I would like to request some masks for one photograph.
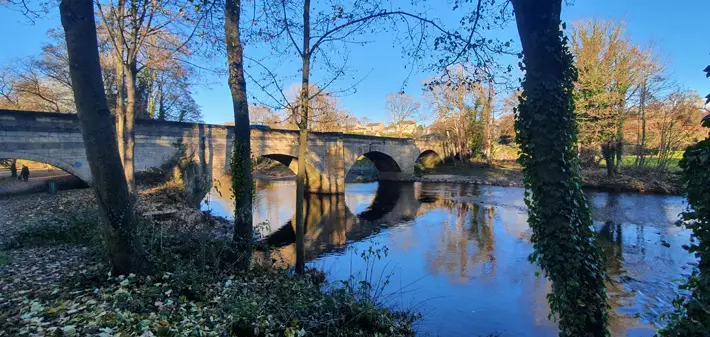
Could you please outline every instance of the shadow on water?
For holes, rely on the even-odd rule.
[[[374,271],[391,279],[386,298],[391,305],[423,311],[425,315],[418,329],[421,334],[447,336],[501,334],[505,336],[554,336],[557,332],[554,323],[549,321],[546,294],[551,289],[545,278],[534,276],[540,270],[526,260],[532,249],[522,189],[448,184],[392,183],[346,184],[346,194],[337,196],[309,195],[306,199],[306,255],[311,265],[324,269],[332,280],[342,280],[361,273],[366,266],[358,254],[370,247],[388,246],[390,253],[379,262]],[[680,247],[689,241],[689,233],[673,225],[683,207],[683,198],[650,195],[597,193],[588,193],[599,242],[605,252],[610,280],[607,287],[612,314],[611,327],[613,336],[654,336],[654,325],[662,324],[659,315],[671,309],[671,302],[677,291],[676,282],[691,271],[689,264],[696,260]],[[295,187],[293,181],[259,181],[255,198],[254,221],[257,228],[267,228],[261,235],[273,248],[271,257],[286,265],[295,263],[295,232],[294,225]],[[231,201],[214,192],[208,196],[210,209],[217,215],[231,215]],[[214,187],[230,185],[222,181]]]

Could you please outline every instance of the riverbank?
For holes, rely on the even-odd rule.
[[[288,270],[272,268],[270,262],[255,265],[248,273],[233,269],[240,256],[230,243],[231,223],[185,206],[183,192],[178,186],[167,184],[150,188],[142,187],[136,206],[140,224],[139,233],[153,268],[152,277],[111,275],[103,253],[96,202],[91,189],[61,191],[56,195],[38,194],[0,199],[0,280],[0,336],[31,335],[73,336],[102,335],[166,336],[178,334],[210,336],[260,336],[269,335],[292,336],[369,336],[373,335],[408,336],[413,335],[412,324],[418,314],[391,310],[378,303],[355,281],[335,284],[326,282],[323,273],[313,270],[299,277]]]
[[[671,172],[660,172],[653,170],[638,170],[630,168],[624,168],[619,174],[610,178],[606,176],[606,168],[601,168],[582,169],[582,183],[584,188],[607,192],[630,192],[671,195],[679,195],[683,194],[679,174]],[[440,165],[432,169],[427,169],[417,177],[416,181],[427,182],[460,183],[499,186],[510,186],[523,187],[522,167],[514,162],[504,162],[494,163],[491,167],[484,163],[467,162],[453,164],[449,163]]]

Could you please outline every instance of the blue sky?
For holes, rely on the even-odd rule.
[[[658,0],[576,0],[573,5],[565,7],[562,18],[567,22],[583,19],[598,18],[624,20],[627,24],[627,30],[634,42],[644,44],[653,41],[667,61],[669,70],[682,87],[704,94],[710,93],[710,80],[705,79],[701,70],[710,63],[710,47],[707,43],[710,32],[707,25],[707,16],[710,11],[710,0],[687,0],[674,3]],[[405,69],[400,49],[392,45],[392,39],[386,36],[373,36],[370,40],[375,41],[362,47],[353,47],[350,52],[349,61],[350,75],[362,80],[356,87],[356,93],[340,97],[341,104],[357,117],[367,117],[373,120],[385,120],[385,95],[403,89],[409,94],[421,97],[421,82],[435,73],[420,69],[410,74],[411,69]],[[48,29],[60,27],[58,15],[56,11],[31,26],[18,12],[0,6],[0,31],[4,32],[0,52],[0,64],[39,54],[41,44],[48,40],[46,33]],[[195,93],[197,102],[202,107],[205,121],[209,123],[222,123],[232,119],[231,98],[226,83],[226,78],[209,78],[210,85],[200,87]],[[517,43],[517,33],[512,21],[508,28],[495,33],[500,38],[512,39]],[[259,96],[257,85],[248,82],[248,90]],[[283,72],[298,76],[298,68],[283,68]],[[445,17],[449,15],[447,6],[434,12]],[[251,50],[246,46],[245,53],[261,54],[264,50]],[[311,76],[315,82],[321,80],[316,73]],[[351,85],[342,81],[341,87]]]

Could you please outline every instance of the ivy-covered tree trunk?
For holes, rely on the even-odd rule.
[[[98,208],[102,217],[104,237],[108,256],[115,275],[126,275],[130,273],[147,273],[151,270],[137,231],[137,224],[134,212],[132,198],[129,193],[119,154],[114,123],[105,96],[99,59],[93,4],[91,0],[63,0],[60,5],[60,15],[65,34],[69,61],[69,68],[82,136],[86,149],[86,156],[91,170]]]
[[[229,69],[229,77],[228,81],[232,97],[235,124],[234,129],[234,139],[230,166],[232,177],[232,185],[235,201],[234,221],[235,227],[233,239],[243,255],[239,262],[239,266],[243,269],[248,269],[251,259],[253,235],[252,212],[252,191],[253,185],[252,180],[250,132],[248,105],[246,90],[246,85],[243,68],[243,48],[241,44],[239,27],[241,7],[241,0],[227,0],[225,6],[225,31]]]
[[[517,140],[521,147],[520,163],[523,167],[526,196],[534,250],[530,258],[540,265],[552,285],[552,290],[548,297],[551,314],[558,318],[560,336],[607,336],[607,304],[604,280],[606,276],[602,252],[595,240],[589,206],[581,189],[580,162],[576,146],[577,130],[573,93],[576,70],[564,36],[560,28],[561,0],[512,0],[517,25],[523,49],[525,77],[522,84],[524,90],[520,98],[515,126],[518,131]]]

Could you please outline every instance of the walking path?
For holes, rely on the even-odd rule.
[[[9,172],[4,172],[0,173],[0,197],[3,196],[14,195],[47,191],[47,181],[53,179],[63,183],[78,179],[63,171],[57,170],[39,170],[35,171],[31,171],[29,179],[27,182],[17,180],[17,178],[11,178]]]

